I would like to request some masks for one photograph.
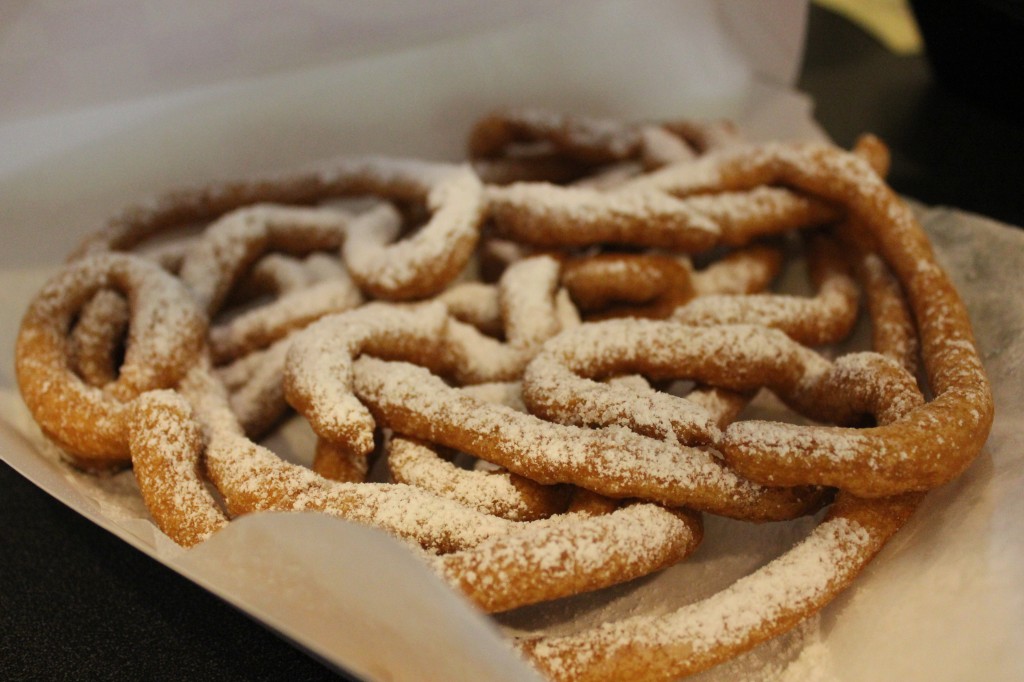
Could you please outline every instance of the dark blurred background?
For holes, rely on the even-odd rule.
[[[925,54],[899,55],[885,48],[871,34],[837,14],[812,5],[809,18],[805,59],[798,87],[816,99],[816,118],[839,145],[849,147],[861,132],[874,132],[890,146],[893,158],[890,182],[899,192],[929,204],[950,205],[1024,227],[1024,1],[1002,2],[983,0],[923,0],[914,4],[926,49]]]

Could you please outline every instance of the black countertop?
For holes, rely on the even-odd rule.
[[[344,679],[223,602],[89,522],[33,486],[6,465],[0,463],[0,678],[9,680],[112,679],[182,680]],[[807,54],[799,86],[817,100],[817,118],[840,145],[849,146],[860,132],[871,131],[885,139],[893,153],[892,183],[898,191],[932,204],[954,205],[1019,225],[1024,224],[1024,206],[1019,183],[1024,176],[1024,125],[1021,120],[960,95],[935,82],[924,57],[896,57],[849,23],[821,9],[811,8]]]

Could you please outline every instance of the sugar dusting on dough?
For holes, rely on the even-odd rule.
[[[838,519],[821,524],[791,550],[760,569],[710,597],[660,616],[641,615],[602,625],[575,635],[544,638],[531,647],[531,653],[557,679],[573,679],[594,660],[626,648],[655,650],[666,648],[697,655],[716,647],[738,645],[750,637],[765,623],[771,623],[820,604],[861,560],[857,557],[868,552],[875,541],[868,530],[853,521]]]
[[[725,469],[705,450],[679,448],[676,436],[681,412],[701,422],[712,443],[721,437],[705,408],[663,404],[655,391],[637,381],[594,382],[556,394],[568,403],[601,391],[608,400],[583,417],[606,427],[598,430],[548,424],[523,413],[511,383],[458,393],[423,368],[370,358],[354,359],[377,334],[393,340],[410,325],[430,349],[439,336],[471,338],[469,324],[459,327],[441,313],[397,324],[398,312],[377,308],[378,320],[347,319],[345,327],[325,325],[304,336],[290,380],[313,392],[312,402],[327,409],[339,430],[358,420],[372,434],[373,422],[363,404],[395,404],[438,420],[455,418],[479,439],[498,439],[497,462],[553,480],[572,480],[575,473],[598,462],[603,473],[624,475],[630,486],[642,479],[669,487],[708,486],[739,498],[758,489]],[[331,483],[245,439],[225,393],[210,376],[198,372],[185,383],[210,445],[207,455],[210,472],[234,513],[264,510],[319,510],[383,527],[404,538],[458,552],[480,549],[494,565],[524,561],[505,541],[527,534],[522,524],[498,520],[408,486]],[[870,529],[846,518],[827,520],[792,551],[717,595],[659,618],[641,617],[606,626],[582,639],[547,639],[534,650],[558,672],[568,674],[597,657],[595,652],[635,647],[684,647],[696,654],[745,641],[762,623],[782,619],[826,598],[876,541]],[[583,187],[565,191],[549,186],[512,186],[488,194],[494,203],[530,201],[539,213],[567,210],[575,221],[602,221],[593,212],[610,208],[611,215],[649,217],[683,211],[691,230],[727,240],[728,225],[786,211],[788,191],[775,188],[686,198],[723,178],[718,160],[663,170],[604,194]],[[955,324],[963,313],[953,295],[930,300],[919,317],[938,392],[951,386],[959,398],[978,398],[975,408],[954,415],[961,426],[978,431],[986,422],[984,373],[970,335]],[[511,286],[497,297],[515,363],[523,364],[542,343],[576,323],[564,292],[557,290],[557,266],[540,258],[517,263],[535,289]],[[524,559],[539,568],[574,566],[597,571],[601,560],[596,543],[573,544],[574,558],[568,562],[554,522],[530,528],[551,537]],[[831,365],[822,359],[812,362],[794,390],[809,392],[826,375],[839,381],[859,377],[872,384],[871,360],[864,356]],[[771,321],[777,311],[761,304],[711,298],[693,306],[729,321]],[[858,436],[840,432],[825,449],[827,439],[809,431],[799,437],[837,462],[859,460],[863,446]],[[913,265],[898,266],[912,294],[930,284],[943,285],[944,275],[925,248]],[[863,189],[864,201],[885,199],[880,181],[854,160],[842,158],[843,181]],[[780,445],[793,442],[791,426],[745,422],[726,432]],[[247,245],[226,238],[195,263],[225,264],[229,271],[250,258]],[[215,308],[225,285],[202,266],[185,266],[199,271],[190,284],[205,307]],[[371,251],[390,242],[394,231],[349,232],[350,246],[360,261],[371,262]],[[641,522],[621,529],[621,547],[642,552],[659,518],[638,512]],[[140,440],[147,447],[174,448],[187,436],[175,420],[160,420],[159,432]],[[815,172],[816,157],[772,146],[761,153],[802,173]],[[427,196],[428,208],[470,214],[483,209],[461,194],[450,204],[440,189]],[[404,256],[416,238],[392,245],[401,267],[384,273],[385,285],[397,285],[415,269]],[[915,227],[906,207],[889,202],[886,218],[912,237]],[[154,334],[148,346],[158,360],[181,353],[171,337]],[[155,329],[181,326],[173,311],[141,307]],[[598,363],[609,339],[581,334],[573,351],[590,350]],[[422,230],[424,249],[438,258],[454,243]],[[752,339],[748,355],[786,352],[766,336]],[[199,498],[187,489],[165,491],[176,507],[193,508]],[[321,357],[351,333],[342,362],[324,364]],[[886,408],[898,417],[917,407],[912,398]],[[726,355],[723,348],[697,341],[702,355]],[[317,380],[336,373],[344,378],[324,390]],[[175,461],[175,476],[193,476],[183,459]],[[503,578],[497,575],[467,576],[487,586]],[[941,425],[939,416],[927,414],[919,418],[925,427]],[[631,432],[637,425],[657,433],[659,441]],[[850,292],[823,289],[822,301],[832,294],[838,301]],[[496,372],[491,361],[480,361],[480,372]],[[476,314],[494,316],[479,299]],[[357,166],[372,177],[379,166]],[[407,168],[420,181],[421,167]],[[881,458],[867,461],[878,469]]]

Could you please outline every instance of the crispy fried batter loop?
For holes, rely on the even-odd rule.
[[[241,515],[269,511],[318,511],[382,529],[408,543],[439,576],[485,612],[498,612],[597,590],[657,572],[686,559],[703,540],[703,513],[767,523],[825,511],[809,536],[778,558],[711,597],[563,634],[535,634],[514,643],[536,669],[552,680],[670,680],[709,668],[791,628],[844,590],[909,518],[926,492],[961,475],[985,444],[995,408],[965,307],[910,209],[884,182],[889,153],[879,139],[866,136],[852,153],[823,144],[745,144],[732,124],[688,121],[625,123],[526,110],[489,115],[472,128],[467,165],[376,158],[346,159],[289,174],[178,191],[124,212],[84,242],[30,303],[17,340],[16,369],[21,395],[42,432],[78,468],[100,471],[129,466],[156,526],[184,548],[202,542]],[[282,422],[313,430],[308,452],[275,453],[263,438]],[[746,417],[746,407],[766,390],[792,412],[784,422]],[[806,269],[807,286],[778,288],[779,275]],[[855,332],[862,314],[871,326],[870,342],[862,343]]]

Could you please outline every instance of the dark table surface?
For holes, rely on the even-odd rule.
[[[344,679],[223,602],[84,519],[30,484],[5,464],[0,464],[0,680],[118,679],[179,680]],[[848,147],[860,132],[873,131],[889,143],[893,154],[892,183],[898,191],[931,204],[953,205],[1022,226],[1024,213],[1020,183],[1024,175],[1024,124],[1021,119],[955,93],[935,81],[924,57],[895,57],[850,23],[821,9],[811,8],[806,61],[798,86],[817,100],[816,117],[838,143]]]
[[[1024,226],[1024,193],[1020,190],[1024,172],[1024,110],[962,94],[958,83],[943,83],[934,77],[926,56],[899,57],[885,50],[871,37],[836,15],[813,6],[810,14],[804,64],[797,87],[815,98],[815,117],[837,144],[849,148],[860,133],[873,132],[889,145],[893,160],[888,181],[898,192],[931,205],[952,206],[998,219],[1016,226]],[[994,79],[993,87],[1022,87],[1021,83],[1010,84]]]

